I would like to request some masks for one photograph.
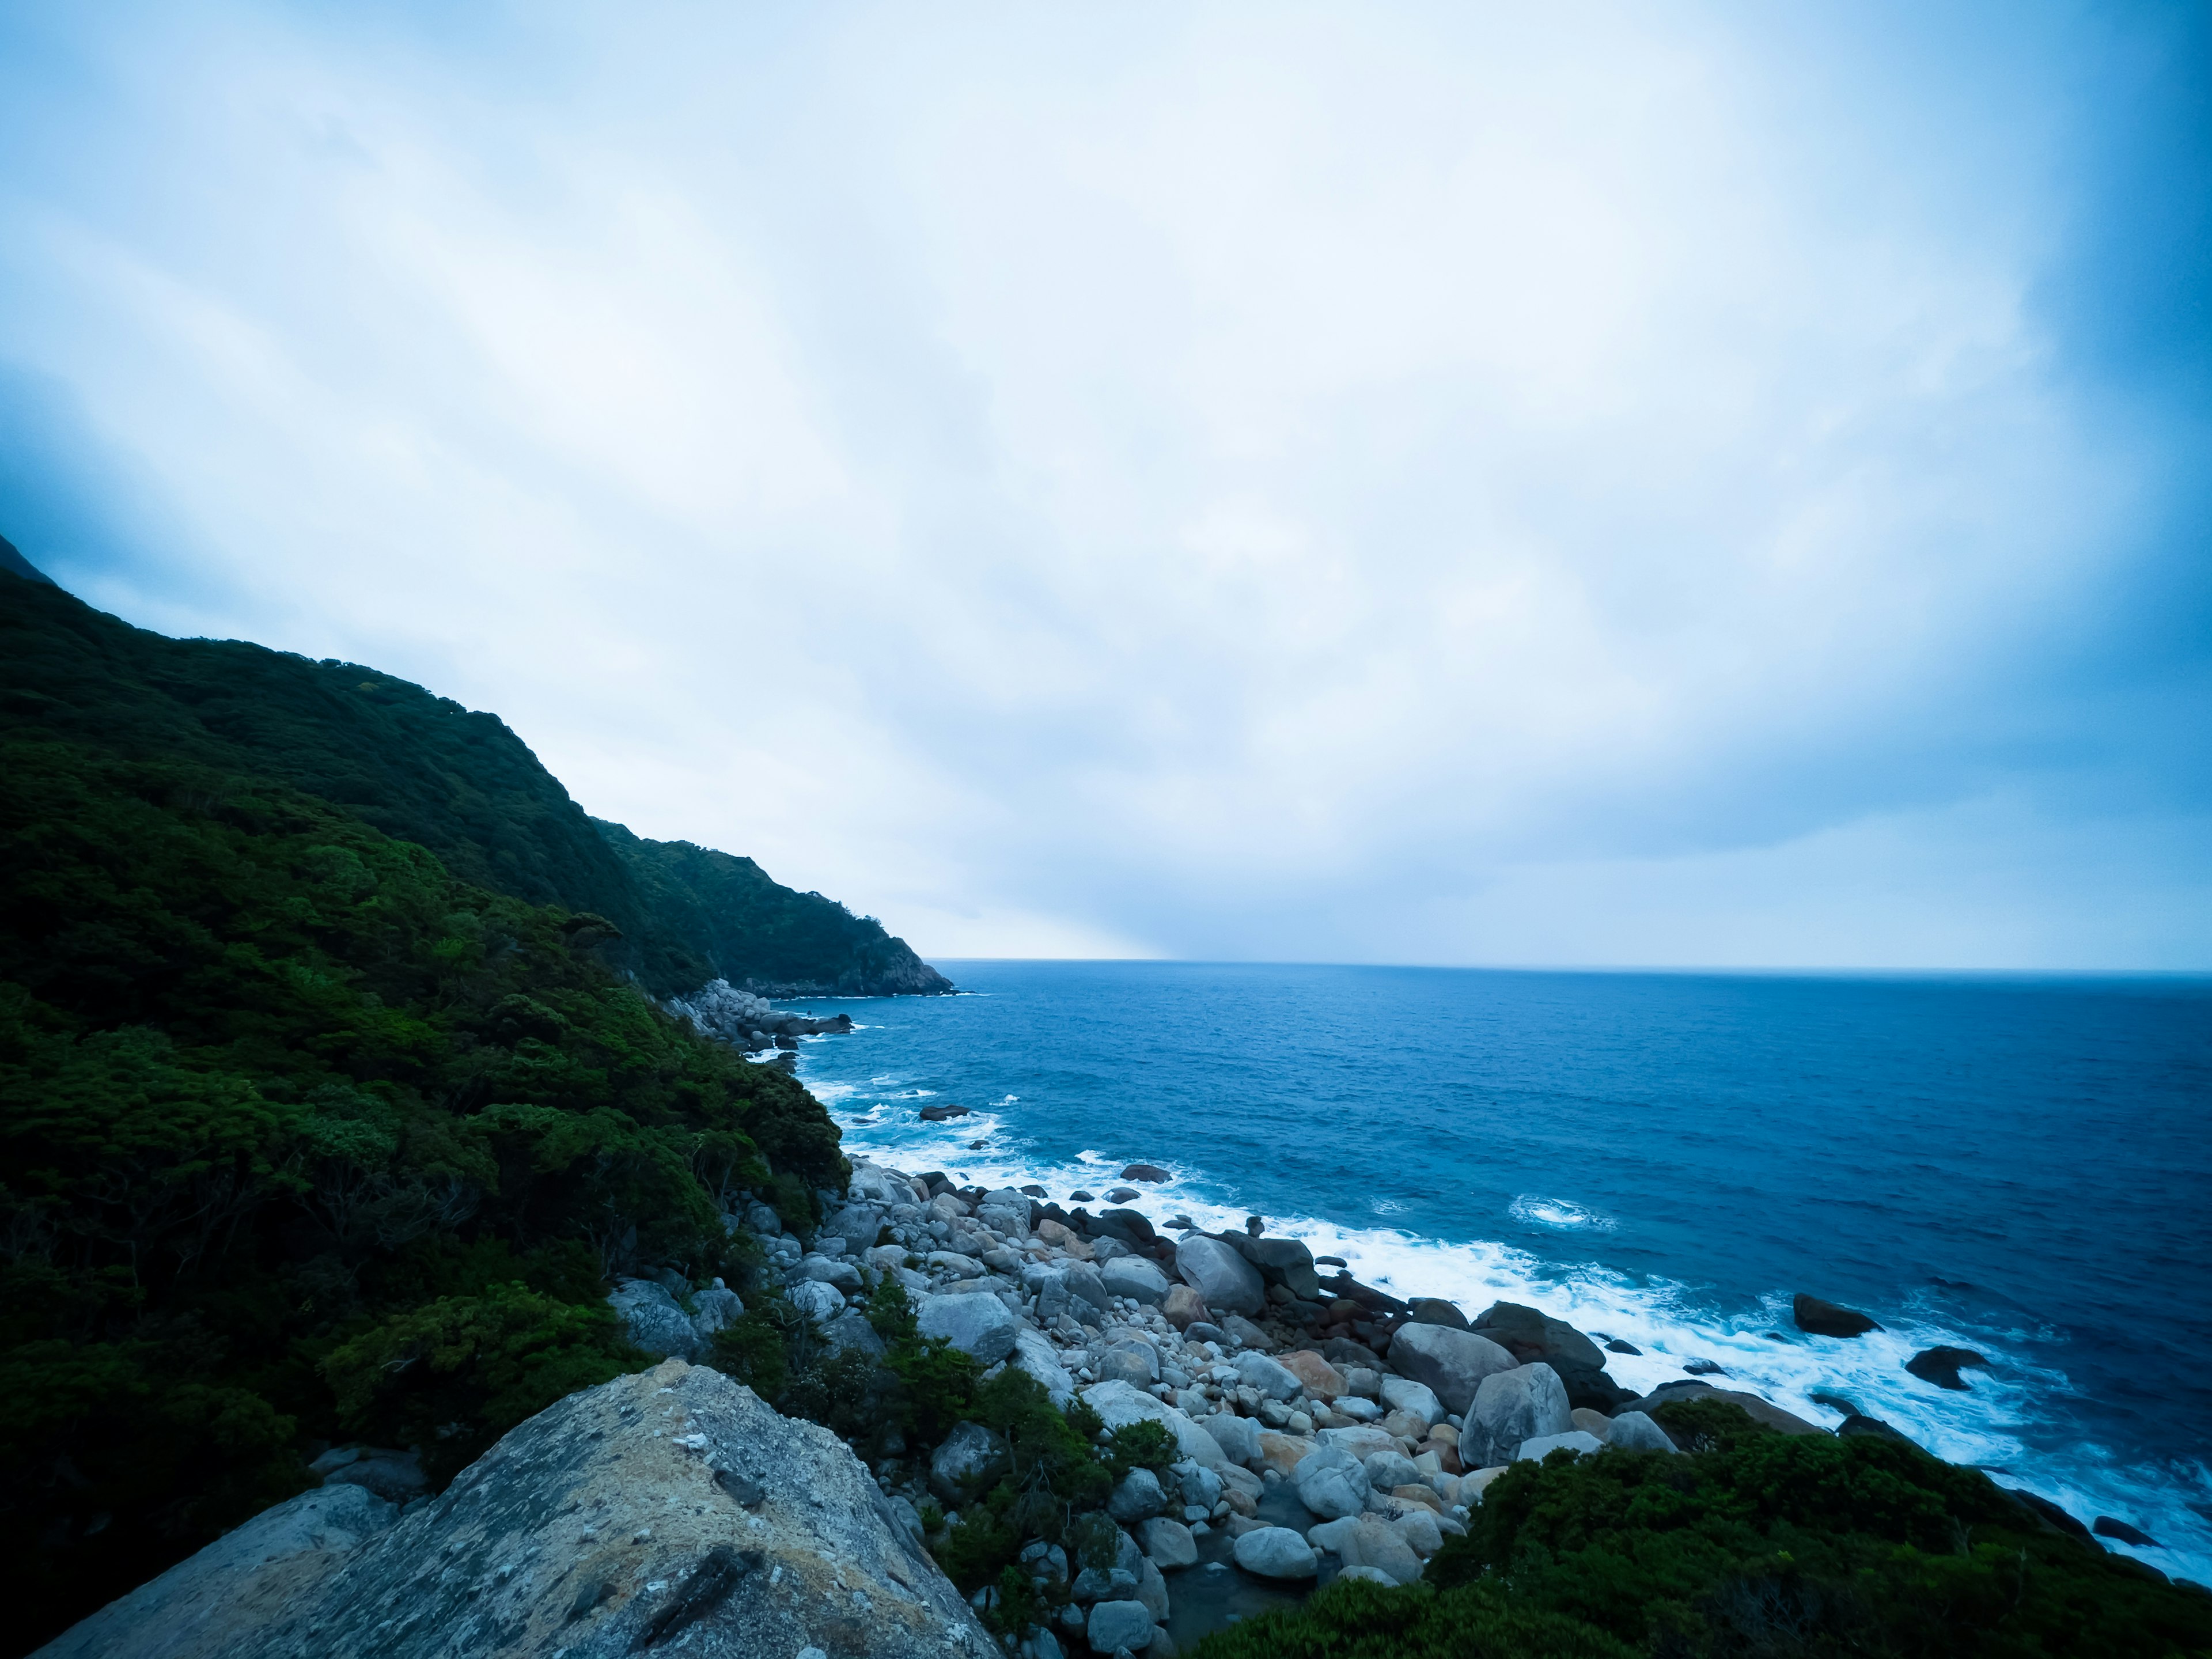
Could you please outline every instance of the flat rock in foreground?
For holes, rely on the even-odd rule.
[[[269,1517],[258,1519],[73,1629],[44,1651],[53,1656],[125,1653],[149,1659],[424,1659],[465,1655],[593,1659],[664,1650],[708,1659],[789,1659],[811,1646],[832,1659],[982,1659],[997,1650],[955,1589],[908,1533],[851,1451],[825,1428],[784,1418],[720,1372],[675,1360],[565,1399],[509,1433],[441,1494],[330,1560],[330,1533],[310,1559],[233,1544]],[[239,1614],[179,1620],[178,1612],[222,1603]]]

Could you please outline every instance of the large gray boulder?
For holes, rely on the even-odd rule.
[[[646,1352],[658,1357],[698,1358],[706,1347],[690,1318],[661,1284],[647,1279],[621,1279],[606,1299],[622,1322],[629,1341]]]
[[[1407,1376],[1390,1375],[1379,1378],[1379,1390],[1383,1406],[1391,1411],[1404,1411],[1431,1425],[1442,1421],[1447,1412],[1436,1393],[1425,1384]]]
[[[283,1613],[290,1601],[313,1595],[353,1550],[396,1522],[398,1510],[363,1486],[343,1483],[301,1494],[255,1516],[179,1564],[76,1625],[39,1652],[39,1659],[180,1659],[222,1654]]]
[[[445,1659],[464,1652],[518,1659],[612,1659],[648,1650],[711,1659],[788,1659],[811,1647],[830,1659],[994,1659],[998,1648],[845,1444],[824,1428],[783,1418],[720,1372],[674,1360],[566,1398],[510,1432],[437,1498],[415,1506],[392,1526],[340,1550],[338,1518],[373,1519],[373,1510],[305,1514],[295,1498],[72,1630],[46,1650],[56,1659]],[[322,1543],[271,1553],[251,1528],[321,1532]],[[373,1505],[374,1497],[349,1491],[307,1499]]]
[[[1187,1414],[1124,1382],[1115,1381],[1096,1383],[1080,1390],[1082,1399],[1098,1413],[1108,1430],[1122,1427],[1139,1420],[1158,1421],[1176,1437],[1180,1455],[1218,1471],[1228,1466],[1228,1461],[1218,1443]]]
[[[1109,1295],[1127,1297],[1148,1305],[1158,1306],[1164,1298],[1170,1287],[1167,1278],[1156,1263],[1147,1257],[1133,1255],[1116,1258],[1107,1264],[1099,1275]]]
[[[1604,1355],[1595,1341],[1564,1321],[1523,1304],[1500,1302],[1494,1304],[1473,1322],[1475,1332],[1497,1343],[1521,1364],[1545,1363],[1559,1373],[1571,1404],[1609,1412],[1632,1395],[1606,1375]]]
[[[1613,1419],[1605,1443],[1610,1449],[1674,1452],[1678,1449],[1672,1440],[1654,1419],[1642,1412],[1626,1412]]]
[[[1092,1606],[1086,1626],[1085,1636],[1095,1652],[1109,1655],[1120,1650],[1139,1652],[1152,1645],[1155,1626],[1150,1609],[1137,1600],[1100,1601]]]
[[[922,1335],[942,1338],[987,1366],[1007,1358],[1015,1349],[1020,1322],[997,1297],[990,1294],[939,1295],[924,1297],[916,1316],[917,1328]]]
[[[1513,1461],[1543,1461],[1553,1450],[1566,1449],[1579,1455],[1594,1454],[1602,1449],[1605,1443],[1587,1431],[1571,1430],[1565,1432],[1535,1437],[1522,1442]]]
[[[1319,1567],[1316,1553],[1299,1534],[1286,1528],[1269,1527],[1248,1531],[1236,1540],[1232,1554],[1237,1566],[1260,1577],[1281,1581],[1298,1581],[1316,1577]]]
[[[1482,1336],[1437,1325],[1409,1324],[1399,1328],[1390,1345],[1389,1364],[1399,1374],[1429,1387],[1449,1413],[1464,1414],[1485,1378],[1513,1369],[1517,1364],[1508,1352]]]
[[[1321,1285],[1310,1248],[1297,1240],[1271,1237],[1256,1238],[1233,1233],[1224,1236],[1224,1240],[1261,1273],[1264,1285],[1281,1285],[1301,1300],[1317,1301],[1321,1296]]]
[[[1145,1520],[1138,1528],[1140,1543],[1147,1558],[1162,1570],[1173,1571],[1193,1566],[1197,1561],[1197,1543],[1188,1526],[1179,1520],[1161,1517]]]
[[[1347,1569],[1366,1568],[1380,1573],[1389,1582],[1402,1585],[1418,1580],[1423,1569],[1419,1555],[1401,1531],[1385,1520],[1371,1516],[1352,1516],[1329,1521],[1310,1528],[1306,1536],[1315,1547],[1335,1553]]]
[[[1126,1475],[1109,1497],[1107,1509],[1115,1520],[1126,1527],[1160,1514],[1169,1502],[1158,1475],[1150,1468],[1138,1468]]]
[[[1038,1332],[1024,1324],[1016,1333],[1016,1345],[1010,1362],[1043,1386],[1056,1405],[1064,1410],[1073,1397],[1075,1384],[1073,1377],[1059,1359],[1059,1350]]]
[[[1176,1265],[1178,1274],[1217,1316],[1255,1316],[1265,1310],[1265,1285],[1257,1269],[1234,1249],[1217,1239],[1199,1233],[1185,1237],[1176,1249]]]
[[[1242,1382],[1253,1388],[1265,1398],[1286,1401],[1299,1394],[1304,1385],[1300,1378],[1285,1365],[1266,1355],[1244,1352],[1236,1357],[1235,1368]]]
[[[828,1283],[809,1279],[792,1286],[787,1296],[791,1304],[817,1323],[832,1320],[845,1312],[846,1304],[843,1296]]]
[[[1212,1438],[1229,1462],[1248,1468],[1256,1468],[1263,1459],[1260,1445],[1261,1425],[1255,1419],[1241,1417],[1224,1412],[1212,1413],[1198,1419],[1200,1428]]]
[[[710,1288],[695,1296],[692,1323],[702,1343],[709,1343],[714,1335],[744,1316],[745,1310],[743,1301],[718,1278]]]
[[[1513,1462],[1525,1441],[1568,1432],[1574,1427],[1564,1383],[1548,1365],[1537,1364],[1494,1374],[1484,1379],[1465,1418],[1462,1437],[1462,1462],[1475,1468]]]

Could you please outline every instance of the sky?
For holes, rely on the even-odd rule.
[[[74,592],[140,625],[367,663],[505,718],[587,809],[648,836],[718,846],[882,919],[924,953],[1536,965],[2143,969],[2212,969],[2212,19],[2201,5],[1009,4],[0,4],[0,532]]]

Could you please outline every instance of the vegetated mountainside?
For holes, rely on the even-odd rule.
[[[578,849],[605,845],[504,728],[402,687],[383,700],[343,672],[244,647],[166,641],[100,617],[53,588],[0,574],[0,1589],[14,1615],[0,1652],[29,1645],[309,1480],[302,1455],[334,1438],[422,1446],[431,1473],[448,1472],[551,1401],[641,1364],[605,1299],[614,1275],[652,1267],[747,1283],[758,1245],[725,1221],[739,1193],[766,1194],[795,1218],[845,1176],[836,1125],[793,1077],[700,1036],[638,988],[607,921],[459,878],[434,852],[364,822],[371,808],[521,884],[598,878]],[[326,800],[294,785],[303,775],[337,791],[350,779],[384,802]],[[431,755],[413,766],[389,756],[418,737]]]
[[[607,957],[658,996],[685,993],[717,976],[785,994],[875,994],[951,990],[951,986],[872,919],[855,917],[833,901],[777,885],[750,862],[685,845],[649,842],[590,819],[521,740],[499,720],[360,665],[310,659],[240,641],[174,640],[120,623],[41,580],[0,580],[0,692],[15,719],[119,757],[193,761],[283,783],[328,801],[386,835],[428,848],[457,878],[511,897],[605,916],[623,935]]]
[[[817,893],[796,894],[772,881],[754,861],[687,842],[641,840],[617,823],[592,821],[627,868],[661,927],[691,957],[712,964],[716,975],[763,996],[942,994],[953,986],[872,917],[861,917]],[[825,966],[842,963],[832,976]]]

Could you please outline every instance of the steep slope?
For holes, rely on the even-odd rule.
[[[901,941],[827,899],[778,886],[750,862],[686,845],[645,842],[615,826],[596,826],[520,738],[498,719],[358,665],[314,661],[245,642],[168,639],[96,611],[44,580],[17,555],[0,580],[0,702],[13,720],[122,758],[189,760],[272,780],[329,801],[386,835],[428,848],[457,878],[516,898],[605,916],[624,936],[610,957],[658,996],[688,991],[716,976],[811,993],[876,994],[951,989]]]

